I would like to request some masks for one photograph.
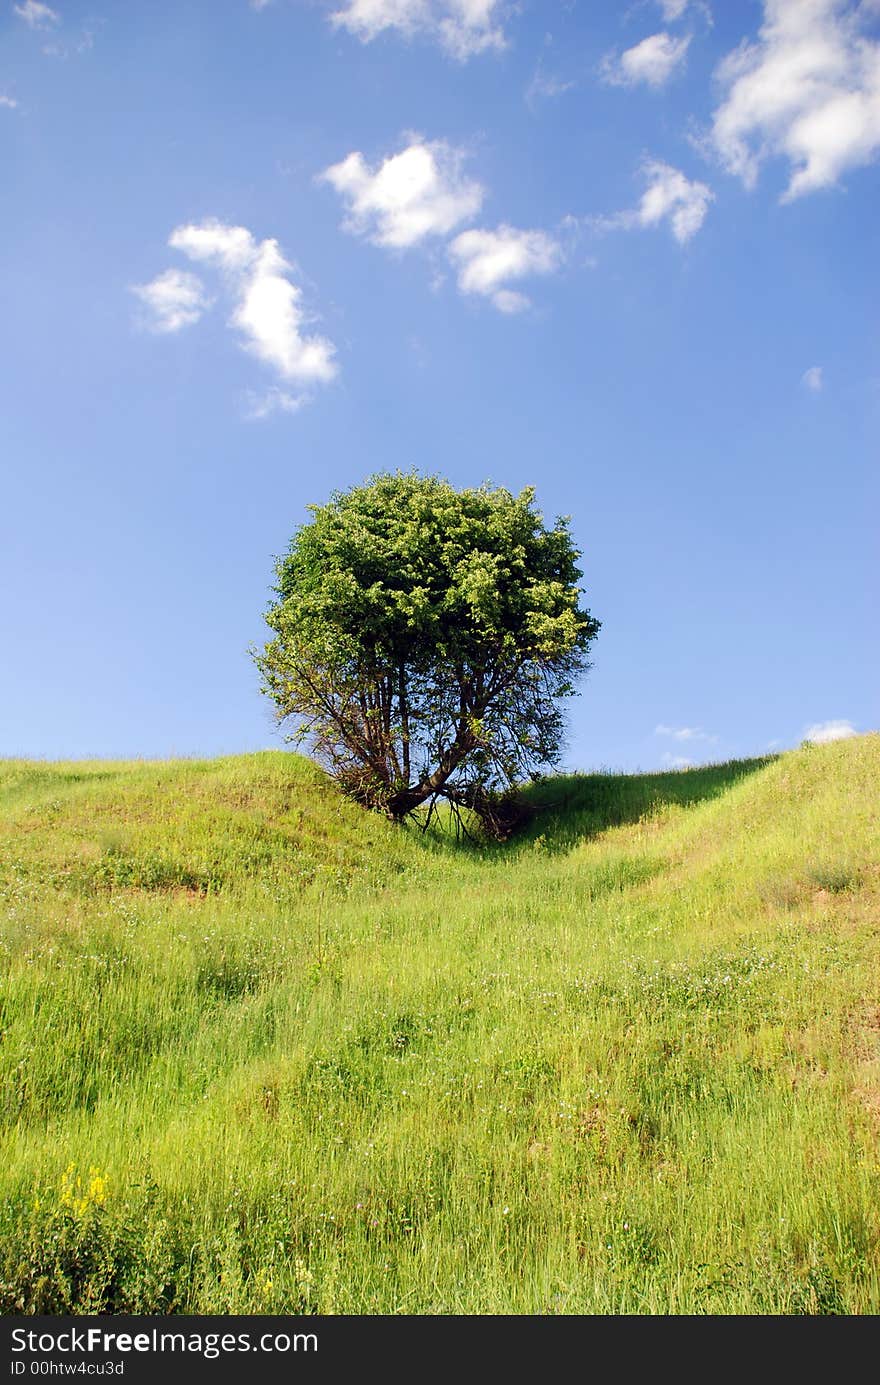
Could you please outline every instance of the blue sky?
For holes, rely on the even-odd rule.
[[[636,769],[741,756],[878,726],[877,224],[880,147],[880,5],[874,0],[634,0],[633,4],[483,0],[151,0],[151,4],[3,1],[0,23],[0,136],[5,210],[1,222],[0,754],[45,757],[211,755],[282,743],[246,649],[263,638],[274,563],[312,504],[381,470],[416,467],[464,484],[535,485],[545,516],[571,515],[590,608],[603,624],[582,696],[572,703],[567,766]]]

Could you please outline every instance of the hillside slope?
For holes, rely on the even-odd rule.
[[[532,827],[507,847],[479,847],[448,834],[397,829],[342,800],[308,761],[276,752],[211,761],[58,764],[0,761],[0,1309],[5,1312],[677,1313],[880,1312],[880,789],[880,737],[873,735],[781,756],[665,775],[575,777],[536,785]]]

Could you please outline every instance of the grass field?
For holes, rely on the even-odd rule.
[[[542,810],[515,843],[489,847],[394,827],[339,798],[310,763],[279,751],[206,762],[0,763],[0,1309],[5,1313],[123,1312],[389,1314],[880,1313],[880,735],[760,759],[654,776],[591,775],[544,782],[532,791]]]

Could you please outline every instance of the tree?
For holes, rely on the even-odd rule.
[[[565,724],[559,701],[574,694],[576,678],[589,667],[587,651],[600,626],[579,604],[577,554],[564,518],[549,529],[536,509],[533,487],[515,496],[503,488],[456,489],[441,478],[414,473],[377,474],[364,485],[333,494],[294,535],[288,552],[276,565],[275,601],[265,615],[274,637],[254,656],[279,722],[292,724],[291,740],[306,744],[353,798],[397,821],[440,798],[475,811],[496,836],[508,834],[515,783],[558,761]]]

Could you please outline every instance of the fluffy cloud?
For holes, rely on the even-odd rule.
[[[502,6],[499,0],[349,0],[345,7],[330,14],[331,21],[336,27],[344,28],[364,42],[369,42],[386,30],[395,30],[407,39],[418,36],[437,42],[456,59],[462,61],[489,50],[500,50],[506,46],[506,39],[499,21]]]
[[[692,767],[694,763],[691,759],[681,756],[676,756],[666,751],[661,758],[664,765],[671,769],[678,770]]]
[[[655,227],[667,220],[676,240],[683,245],[699,230],[706,216],[713,194],[706,184],[689,180],[679,170],[659,161],[649,160],[642,166],[642,172],[648,183],[638,208],[594,219],[594,224],[600,229],[626,229]]]
[[[292,267],[283,257],[276,239],[257,240],[248,229],[210,219],[198,224],[189,224],[174,229],[168,243],[193,260],[213,266],[223,272],[237,301],[230,322],[242,335],[245,349],[276,371],[284,380],[305,384],[327,382],[337,374],[333,344],[323,337],[304,335],[305,320],[301,290],[288,278]]]
[[[209,304],[202,281],[195,275],[170,268],[147,284],[133,286],[132,290],[147,308],[145,324],[149,330],[159,333],[173,333],[197,322]]]
[[[372,169],[358,150],[317,176],[332,185],[348,207],[343,227],[353,234],[363,235],[377,245],[394,250],[408,249],[431,238],[446,237],[479,212],[485,195],[481,184],[462,175],[463,152],[442,141],[428,142],[416,137],[406,148]],[[447,253],[457,270],[459,290],[488,297],[500,311],[511,313],[522,310],[530,302],[523,294],[508,287],[508,283],[531,275],[552,272],[562,261],[560,245],[543,231],[519,230],[503,224],[495,229],[462,231],[448,244]]]
[[[353,233],[365,235],[376,245],[400,249],[410,247],[431,236],[446,235],[479,212],[485,192],[479,183],[464,178],[460,170],[464,155],[443,141],[425,142],[416,138],[405,150],[386,159],[375,170],[369,167],[360,152],[352,152],[343,161],[328,168],[318,178],[332,185],[349,208],[344,227]]]
[[[18,104],[17,100],[5,94],[0,94],[0,107],[4,107],[12,109],[17,108]]]
[[[861,23],[869,7],[849,5],[848,0],[765,0],[764,22],[756,42],[743,44],[726,58],[717,73],[727,93],[714,115],[710,141],[725,167],[750,187],[755,184],[761,164],[772,155],[787,158],[792,170],[783,201],[835,184],[845,172],[873,161],[880,150],[880,43],[865,36]]]
[[[39,0],[24,0],[24,3],[13,5],[14,12],[32,28],[47,28],[60,22],[60,14]]]
[[[462,233],[449,245],[448,254],[457,268],[459,289],[464,293],[487,296],[500,311],[508,313],[518,312],[529,305],[529,300],[523,294],[507,287],[508,283],[531,275],[551,273],[562,261],[562,251],[558,243],[542,231],[518,229],[502,224],[494,230],[470,230]]]
[[[832,720],[812,725],[805,730],[803,739],[814,744],[823,744],[852,737],[859,734],[852,724],[846,720]]]
[[[337,372],[334,345],[324,337],[306,334],[308,319],[303,307],[301,290],[290,278],[292,268],[274,239],[257,240],[247,227],[229,225],[214,219],[178,226],[169,237],[169,245],[196,262],[218,271],[224,289],[234,304],[229,324],[238,331],[243,348],[271,369],[283,382],[302,388],[332,380]],[[146,327],[160,333],[173,333],[194,324],[211,305],[199,276],[171,268],[148,283],[132,288],[147,310]],[[307,394],[295,394],[274,386],[261,395],[249,393],[247,417],[263,418],[276,411],[293,412],[306,402]]]
[[[698,727],[683,727],[677,728],[660,724],[655,727],[655,735],[668,736],[678,741],[697,741],[709,743],[715,743],[718,737],[709,733]]]
[[[609,55],[604,59],[601,70],[604,80],[614,85],[630,86],[643,83],[657,88],[666,83],[684,64],[690,40],[689,35],[675,40],[669,33],[661,32],[651,36],[619,55]]]
[[[803,386],[812,392],[820,392],[823,388],[824,384],[823,375],[823,368],[820,366],[813,366],[806,370],[801,377],[801,382]]]
[[[705,183],[688,180],[684,174],[672,167],[659,161],[651,161],[644,166],[648,184],[635,215],[638,226],[652,227],[668,219],[677,242],[684,243],[699,231],[714,195]]]
[[[213,265],[228,273],[239,274],[247,270],[253,263],[257,249],[257,244],[251,232],[245,227],[228,225],[213,219],[207,219],[199,224],[189,224],[176,228],[169,238],[169,244],[172,248],[179,249],[191,259]]]

